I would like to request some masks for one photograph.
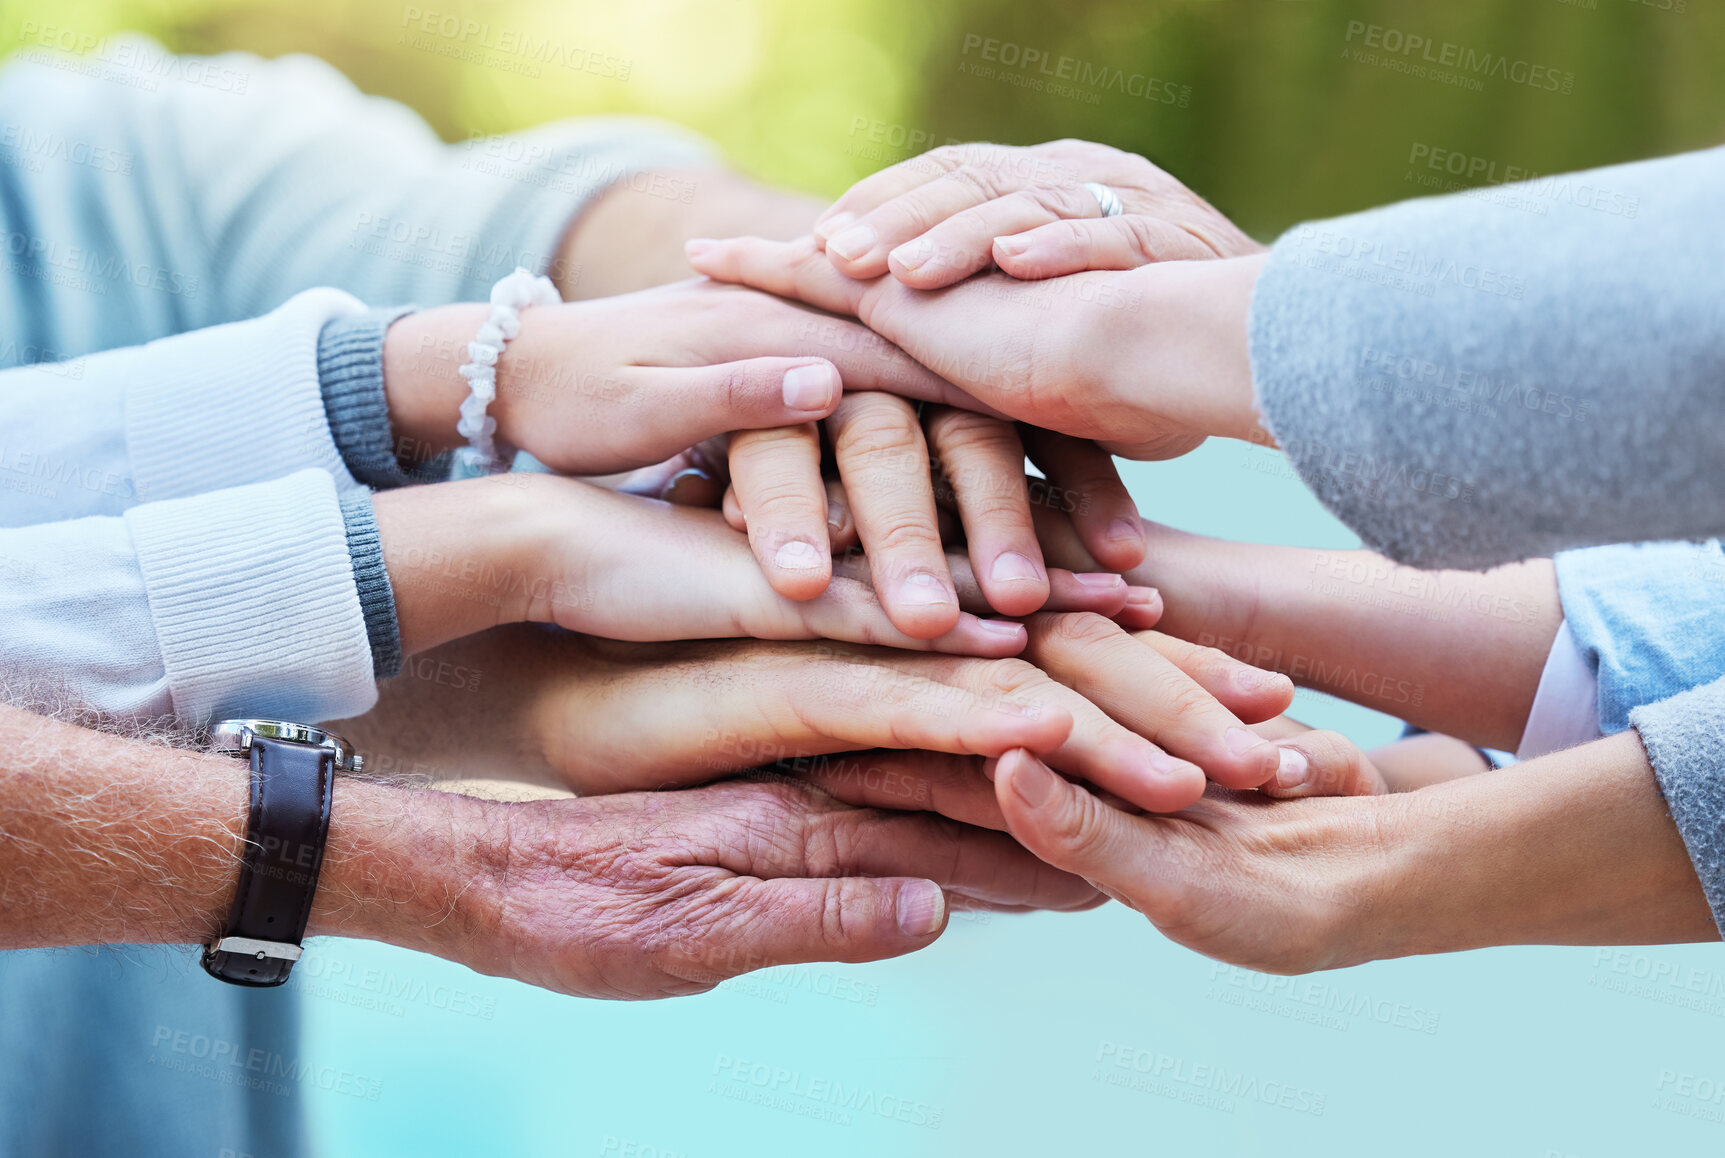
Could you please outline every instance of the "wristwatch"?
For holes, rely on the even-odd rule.
[[[326,729],[291,722],[261,719],[228,719],[213,724],[206,734],[206,748],[248,759],[250,768],[250,807],[239,880],[231,913],[220,938],[204,948],[202,968],[221,981],[251,987],[283,985],[298,958],[317,883],[329,825],[334,776],[337,771],[361,772],[364,763],[344,738]]]

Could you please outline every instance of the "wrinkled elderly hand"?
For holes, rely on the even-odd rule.
[[[576,995],[617,999],[659,998],[704,992],[729,977],[770,966],[818,961],[862,962],[897,956],[932,944],[946,926],[948,891],[984,906],[1072,909],[1094,905],[1098,897],[1085,882],[1037,861],[1007,836],[934,817],[850,807],[805,784],[777,781],[730,783],[693,790],[507,804],[433,792],[404,793],[345,781],[337,805],[310,933],[368,937],[435,954],[485,972]]]
[[[945,146],[886,168],[858,182],[832,205],[815,224],[814,236],[837,271],[866,280],[889,272],[905,285],[920,289],[940,288],[995,265],[1017,279],[1042,279],[1088,270],[1122,270],[1157,261],[1246,256],[1264,249],[1190,189],[1145,158],[1100,144],[1075,139],[1024,147],[979,143]],[[1121,200],[1122,213],[1108,218],[1087,183],[1105,184]]]

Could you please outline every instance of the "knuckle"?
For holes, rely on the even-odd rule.
[[[782,518],[810,516],[811,512],[820,517],[824,497],[814,491],[793,471],[785,470],[764,478],[751,480],[747,487],[747,506],[755,515]]]
[[[1015,658],[988,661],[980,674],[980,689],[1001,698],[1010,698],[1049,683],[1048,678],[1039,668],[1027,661]]]
[[[891,517],[870,536],[869,549],[877,555],[919,554],[925,552],[940,556],[941,550],[938,534],[933,526],[912,513],[900,513]]]
[[[943,407],[937,411],[928,423],[930,433],[943,453],[952,453],[1006,451],[1015,453],[1014,466],[1019,466],[1023,457],[1018,434],[1012,425],[999,419],[969,411]]]
[[[1047,634],[1055,641],[1083,648],[1090,648],[1111,646],[1125,635],[1113,621],[1093,612],[1050,613],[1045,621]]]
[[[1164,252],[1168,239],[1166,228],[1154,218],[1140,214],[1127,214],[1116,218],[1116,227],[1124,233],[1128,248],[1147,262],[1156,261]]]
[[[1096,216],[1091,195],[1076,182],[1061,182],[1050,184],[1043,184],[1026,191],[1034,204],[1057,218],[1064,219],[1086,218]]]
[[[846,407],[841,416],[835,414],[834,453],[853,461],[915,452],[920,457],[924,452],[923,438],[912,411],[895,398],[885,402],[861,401],[866,396],[856,395],[857,402]]]
[[[1182,719],[1210,714],[1219,708],[1216,700],[1202,687],[1186,679],[1170,680],[1170,685],[1160,699],[1165,713],[1173,717]]]
[[[1086,863],[1097,860],[1104,853],[1105,833],[1099,809],[1103,806],[1094,795],[1087,793],[1075,796],[1071,804],[1060,810],[1054,826],[1054,834],[1061,848],[1077,862]]]

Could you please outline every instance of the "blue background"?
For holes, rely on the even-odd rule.
[[[1334,1154],[1591,1156],[1718,1153],[1725,1148],[1725,1102],[1674,1096],[1677,1074],[1694,1075],[1705,1098],[1725,1075],[1716,1044],[1725,1025],[1725,979],[1716,945],[1628,950],[1513,948],[1387,962],[1291,980],[1225,967],[1167,941],[1133,912],[1114,904],[1085,914],[959,915],[931,950],[887,963],[774,969],[724,984],[708,995],[644,1005],[564,998],[391,947],[326,939],[305,961],[306,1055],[382,1081],[377,1102],[308,1091],[317,1137],[329,1155],[419,1154],[630,1155],[639,1158],[786,1155]],[[1124,465],[1135,494],[1149,517],[1207,533],[1256,541],[1351,547],[1353,540],[1264,449],[1215,441],[1178,463]],[[1303,691],[1295,714],[1374,745],[1397,734],[1390,718]],[[381,992],[402,994],[382,1009],[356,1007]],[[849,1109],[824,1098],[858,1092]]]

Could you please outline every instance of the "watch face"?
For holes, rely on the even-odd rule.
[[[241,756],[248,750],[252,736],[330,749],[335,755],[337,767],[349,771],[361,771],[362,760],[353,750],[352,745],[338,733],[317,726],[277,720],[248,718],[222,720],[211,725],[206,735],[206,745],[210,750]]]

